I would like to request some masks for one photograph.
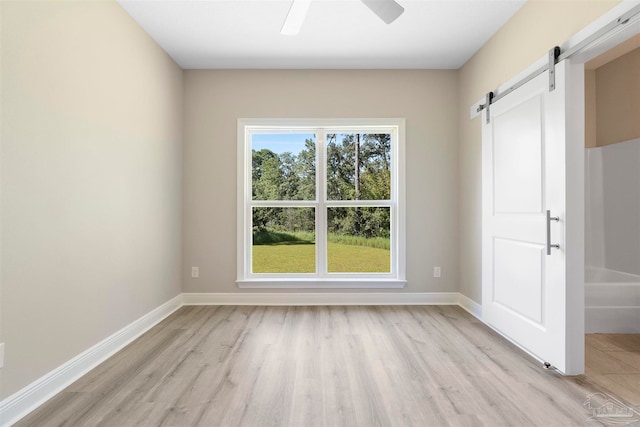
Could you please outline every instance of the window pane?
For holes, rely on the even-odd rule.
[[[315,209],[306,207],[302,208],[253,207],[253,222],[252,273],[312,273],[316,272],[315,225]]]
[[[252,148],[252,200],[315,200],[316,196],[316,139],[314,134],[294,133],[284,133],[280,134],[270,133],[254,133],[251,140]]]
[[[390,177],[391,134],[327,134],[327,199],[332,200],[389,200],[391,184]]]
[[[390,208],[384,207],[334,207],[328,209],[327,215],[328,221],[328,271],[333,273],[346,272],[368,273],[373,272],[390,272]]]

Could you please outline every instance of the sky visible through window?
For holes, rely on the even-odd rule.
[[[299,133],[287,133],[283,134],[269,133],[254,133],[252,136],[252,149],[258,151],[265,148],[270,150],[275,153],[280,154],[287,152],[297,155],[305,148],[305,140],[310,139],[315,141],[315,134]]]

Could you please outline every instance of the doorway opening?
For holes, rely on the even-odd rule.
[[[640,406],[640,33],[632,37],[585,63],[585,322],[585,373],[589,380],[636,407]]]

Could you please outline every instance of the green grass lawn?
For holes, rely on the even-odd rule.
[[[310,242],[293,241],[262,245],[254,245],[252,254],[253,260],[252,272],[257,273],[315,273],[315,245]],[[328,266],[329,272],[390,272],[390,251],[387,249],[328,242]]]

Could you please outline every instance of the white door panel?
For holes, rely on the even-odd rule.
[[[564,63],[560,63],[556,68],[556,90],[549,92],[549,79],[547,71],[490,106],[489,124],[483,123],[483,319],[510,339],[540,359],[548,362],[564,372],[566,368],[566,322],[565,297],[566,283],[564,242],[565,206],[565,102]],[[560,245],[560,249],[555,249],[547,256],[547,209],[561,221],[551,223],[552,243]]]
[[[525,318],[530,320],[543,327],[544,323],[543,314],[544,280],[544,253],[545,249],[544,245],[499,238],[494,238],[494,262],[493,303],[497,303]]]
[[[493,133],[494,213],[540,213],[542,209],[543,173],[542,168],[543,142],[541,133],[543,126],[541,114],[542,110],[542,95],[537,95],[510,109],[496,108],[495,114],[492,120]]]

